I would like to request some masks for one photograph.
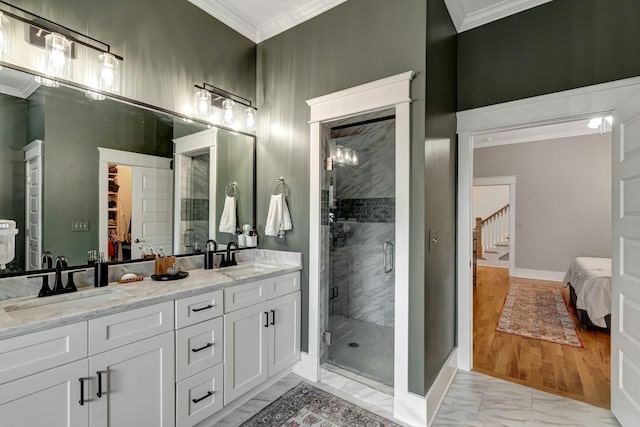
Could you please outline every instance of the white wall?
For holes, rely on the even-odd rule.
[[[473,191],[473,217],[474,219],[479,217],[483,219],[486,218],[509,203],[509,185],[490,185],[488,186],[474,186]]]
[[[579,256],[611,257],[611,134],[601,135],[592,135],[493,147],[474,150],[474,177],[516,175],[516,268],[559,272],[566,271],[572,259]]]

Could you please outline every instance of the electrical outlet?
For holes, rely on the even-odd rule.
[[[89,230],[89,220],[73,220],[72,223],[72,232],[88,232]]]

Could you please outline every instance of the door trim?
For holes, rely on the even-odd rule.
[[[599,115],[609,115],[620,105],[634,93],[640,91],[640,78],[636,77],[617,81],[575,89],[464,111],[457,112],[458,144],[458,178],[457,257],[458,297],[457,301],[458,339],[458,369],[469,371],[473,366],[473,326],[472,227],[473,152],[474,136],[482,133],[577,120]]]
[[[414,75],[413,70],[306,101],[310,108],[310,185],[309,190],[310,202],[309,293],[309,339],[308,352],[301,355],[301,362],[294,366],[294,371],[312,381],[320,381],[320,342],[321,338],[320,303],[321,267],[320,263],[321,243],[321,166],[322,162],[321,141],[324,125],[332,121],[388,108],[394,108],[396,117],[396,196],[395,231],[396,241],[408,243],[410,235],[409,213],[410,203],[410,173],[409,169],[411,140],[410,131],[410,82]],[[395,292],[394,377],[394,416],[411,424],[426,424],[426,402],[424,397],[411,394],[408,389],[409,345],[408,341],[409,319],[408,315],[409,299],[409,245],[395,245],[394,257],[396,261]]]
[[[171,159],[156,156],[124,151],[98,147],[99,155],[98,197],[99,198],[98,205],[99,212],[98,221],[99,247],[99,252],[108,254],[108,216],[107,212],[108,206],[108,173],[109,163],[113,163],[127,166],[140,167],[147,167],[161,169],[171,169]]]
[[[41,255],[43,251],[43,213],[42,204],[43,196],[42,192],[44,187],[43,182],[43,140],[35,140],[23,147],[24,155],[25,172],[27,173],[25,180],[29,180],[28,171],[28,164],[32,159],[36,159],[38,171],[38,184],[39,188],[38,197],[38,224],[37,228],[38,244],[38,248],[37,253]],[[28,234],[25,239],[25,270],[28,270],[32,260],[30,258],[30,239],[32,234],[32,230],[29,226],[30,222],[29,218],[30,202],[30,195],[29,184],[25,182],[25,234]]]

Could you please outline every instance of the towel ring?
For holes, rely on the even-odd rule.
[[[279,178],[272,181],[269,188],[270,190],[271,195],[285,194],[283,195],[287,198],[289,191],[288,186],[285,184],[283,176]]]
[[[228,197],[232,197],[237,198],[239,195],[239,191],[237,186],[238,182],[230,182],[225,188],[225,195]],[[231,190],[233,190],[233,194],[230,194]]]

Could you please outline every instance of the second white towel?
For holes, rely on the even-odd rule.
[[[219,232],[235,234],[237,229],[236,220],[236,201],[235,197],[231,197],[227,196],[225,200],[223,212],[220,219]]]
[[[285,234],[285,231],[292,230],[292,223],[290,214],[284,194],[281,193],[276,195],[271,196],[270,204],[265,227],[265,235],[272,236],[277,236],[283,238]]]

